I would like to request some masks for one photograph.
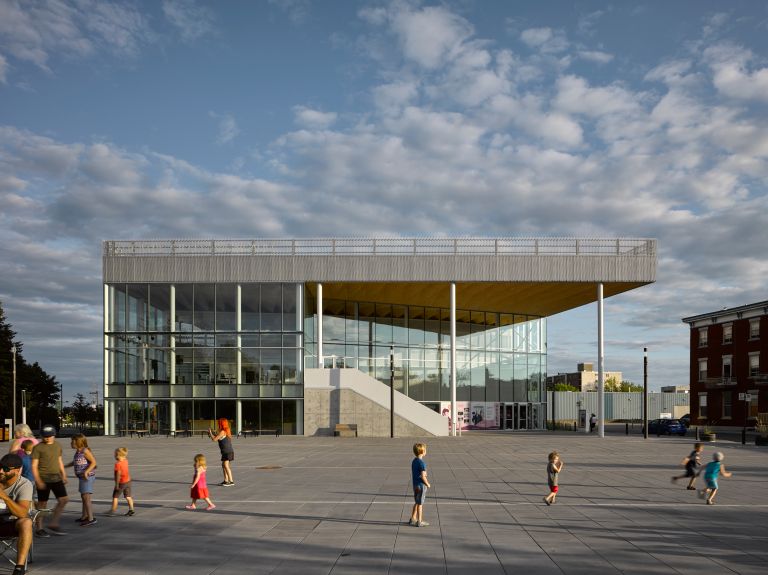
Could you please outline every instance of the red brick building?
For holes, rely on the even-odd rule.
[[[744,425],[753,426],[759,413],[768,412],[768,301],[688,317],[681,320],[690,325],[690,369],[691,419],[693,424],[730,425],[740,427]],[[747,402],[742,394],[748,394],[752,401]]]

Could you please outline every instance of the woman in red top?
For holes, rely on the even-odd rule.
[[[219,485],[226,486],[234,486],[234,482],[230,464],[234,459],[234,451],[231,439],[231,432],[229,423],[226,418],[219,418],[217,422],[218,426],[218,431],[214,434],[213,430],[209,428],[208,433],[212,441],[218,441],[219,446],[221,453],[221,458],[224,481]]]

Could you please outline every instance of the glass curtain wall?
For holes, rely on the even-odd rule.
[[[256,402],[261,421],[286,433],[296,433],[296,406],[303,394],[303,359],[305,352],[300,304],[303,300],[303,286],[299,284],[264,283],[240,284],[144,284],[109,284],[107,292],[107,395],[115,421],[111,426],[112,433],[133,429],[147,429],[157,434],[169,430],[172,419],[181,430],[193,419],[237,418],[238,403]]]
[[[396,369],[395,384],[397,389],[418,402],[450,401],[450,311],[446,309],[323,299],[323,346],[326,366],[335,365],[356,368],[389,385],[389,360],[390,346],[394,347]],[[457,400],[476,402],[545,402],[543,391],[546,369],[546,320],[541,317],[457,309],[456,340]],[[305,365],[316,365],[315,340],[317,316],[314,299],[308,297],[305,306],[305,334],[307,339]]]

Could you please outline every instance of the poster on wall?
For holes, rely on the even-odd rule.
[[[466,430],[500,429],[501,423],[501,404],[497,402],[479,402],[457,401],[457,413],[459,413],[460,426],[459,429]],[[440,409],[441,414],[450,420],[450,402],[441,402]]]

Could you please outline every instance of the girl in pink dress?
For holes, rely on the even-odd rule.
[[[190,491],[190,496],[192,500],[191,504],[185,506],[187,509],[192,510],[196,509],[196,501],[200,499],[204,500],[208,505],[205,509],[207,512],[216,508],[209,496],[209,492],[206,479],[206,457],[202,454],[197,454],[194,459],[194,467],[195,471],[193,480]]]

